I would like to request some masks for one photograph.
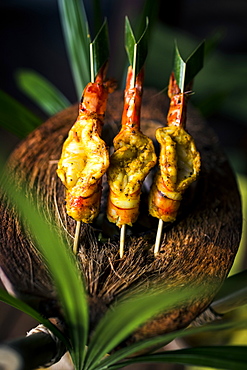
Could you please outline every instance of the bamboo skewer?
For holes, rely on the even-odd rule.
[[[113,141],[114,148],[114,152],[111,157],[108,173],[109,193],[107,211],[107,217],[109,221],[115,223],[120,229],[120,259],[124,254],[124,249],[126,229],[126,225],[132,226],[137,219],[139,212],[140,190],[141,185],[149,170],[153,167],[156,162],[156,157],[152,141],[140,132],[140,114],[143,85],[143,67],[147,54],[147,40],[148,18],[146,20],[146,25],[143,33],[140,39],[136,40],[127,16],[125,22],[125,46],[130,65],[127,74],[125,91],[124,96],[124,106],[122,116],[122,127],[120,131]],[[142,169],[137,163],[140,156],[139,151],[142,147]]]
[[[123,258],[124,252],[125,237],[126,231],[126,224],[122,225],[122,226],[120,230],[120,248],[119,250],[120,258]]]
[[[78,249],[79,244],[79,240],[81,225],[81,221],[77,221],[76,224],[75,234],[74,238],[73,247],[73,252],[76,256]]]
[[[160,247],[161,243],[161,239],[162,235],[163,225],[164,223],[162,219],[159,219],[159,220],[156,236],[154,251],[154,256],[158,256],[157,255],[159,252]]]
[[[120,242],[119,251],[120,259],[123,258],[124,254],[125,237],[126,233],[126,224],[123,224],[120,229]],[[132,89],[135,87],[135,62],[134,65],[132,77],[130,81],[130,85],[129,88]],[[136,44],[135,46],[135,54],[136,52]]]
[[[150,212],[154,217],[158,217],[159,220],[154,250],[154,256],[157,256],[160,248],[164,221],[168,222],[175,221],[182,196],[183,191],[195,180],[199,171],[200,163],[200,158],[199,154],[196,150],[193,140],[185,130],[186,118],[186,97],[183,89],[180,90],[172,72],[170,79],[168,93],[170,100],[170,105],[167,117],[167,127],[161,128],[156,131],[156,137],[161,146],[160,161],[160,168],[151,190],[150,201]],[[183,171],[183,161],[187,161],[191,169],[189,173],[185,171],[182,176],[180,175]],[[186,154],[184,158],[179,159],[178,146],[183,147],[183,150]],[[153,200],[156,197],[161,198],[157,201]],[[182,160],[181,165],[178,164]]]
[[[76,256],[78,250],[79,244],[79,240],[81,225],[81,221],[77,221],[76,224],[74,239],[73,246],[73,252]],[[94,78],[93,61],[93,51],[92,44],[91,42],[89,46],[90,50],[90,74],[91,82],[93,83],[95,79]]]
[[[119,250],[120,258],[123,258],[124,254],[125,237],[126,229],[126,224],[122,225],[122,226],[120,230],[120,246]]]
[[[114,152],[111,157],[108,171],[109,195],[108,199],[107,216],[108,220],[116,224],[120,229],[120,259],[124,254],[125,235],[126,231],[126,225],[132,226],[137,220],[139,213],[139,207],[142,183],[151,169],[156,163],[156,158],[155,151],[152,140],[142,133],[140,127],[140,117],[142,97],[144,73],[143,69],[134,77],[132,66],[129,66],[126,82],[122,120],[122,126],[120,131],[113,141],[114,147]]]
[[[66,207],[68,215],[76,220],[76,224],[73,245],[73,253],[77,254],[79,247],[79,239],[81,226],[81,222],[87,223],[91,223],[99,213],[101,192],[101,178],[106,171],[109,165],[109,155],[107,147],[105,143],[101,138],[102,125],[107,103],[108,94],[114,90],[115,84],[111,81],[105,81],[107,62],[108,47],[101,53],[99,48],[101,45],[102,37],[107,41],[108,35],[106,22],[104,22],[99,32],[89,46],[90,58],[90,73],[91,81],[85,86],[79,106],[79,113],[76,121],[72,127],[64,143],[60,160],[58,164],[57,174],[67,189],[66,196]],[[91,145],[86,145],[89,140]]]
[[[170,98],[170,105],[167,117],[167,126],[174,127],[183,128],[185,127],[186,107],[186,101],[183,95],[185,90],[183,88],[180,90],[174,77],[173,73],[171,73],[168,91],[168,95]],[[160,247],[162,240],[162,233],[164,222],[162,218],[159,219],[154,249],[154,254],[155,258],[159,253]],[[168,205],[168,209],[170,208],[171,215],[169,214],[167,221],[174,221],[176,217],[177,209],[172,203]],[[167,155],[167,151],[165,151],[165,156],[167,156],[165,162],[166,166],[168,161],[170,166],[174,166],[174,170],[178,165],[169,161],[174,160],[173,156],[169,157],[170,153],[170,149]],[[160,143],[161,147],[163,145],[167,146],[166,141],[161,142],[156,133],[156,137]],[[162,178],[162,183],[164,180],[161,168],[162,164],[160,162],[160,168],[161,172],[159,176]],[[173,191],[177,191],[175,182],[172,184]],[[182,95],[179,99],[173,98],[178,94]],[[176,174],[176,182],[178,178],[178,173]],[[171,138],[176,141],[175,137]],[[158,176],[156,180],[158,183]],[[176,172],[179,170],[176,168]],[[169,173],[168,177],[169,179],[170,175]],[[170,187],[172,185],[169,182]],[[159,215],[161,216],[159,209]],[[170,220],[170,216],[172,216]],[[173,182],[173,180],[170,181]]]
[[[185,130],[186,122],[186,115],[187,99],[186,88],[191,87],[193,79],[203,65],[204,45],[204,41],[191,55],[186,61],[183,61],[176,45],[175,46],[174,70],[170,77],[168,92],[170,103],[167,119],[167,127],[159,128],[156,132],[156,137],[161,146],[160,161],[160,167],[150,192],[149,201],[149,211],[152,216],[159,219],[154,250],[154,255],[157,256],[160,248],[163,225],[164,222],[171,222],[175,221],[184,190],[196,179],[200,169],[200,156],[196,149],[193,139]],[[187,166],[183,164],[187,161]]]
[[[77,221],[76,223],[76,227],[75,232],[73,246],[73,252],[76,256],[78,250],[79,244],[79,240],[81,225],[81,221]],[[93,61],[93,51],[92,44],[91,42],[89,46],[90,50],[90,74],[92,84],[95,80],[94,78]]]

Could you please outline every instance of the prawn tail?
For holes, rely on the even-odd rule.
[[[136,130],[140,130],[140,118],[142,98],[143,89],[144,73],[143,67],[136,77],[135,81],[133,81],[133,70],[131,66],[129,66],[126,80],[126,84],[124,98],[124,107],[122,117],[122,129],[124,130],[128,129],[133,131]]]
[[[170,103],[169,110],[167,116],[167,125],[170,126],[175,126],[184,128],[186,123],[187,100],[187,98],[188,94],[184,93],[181,93],[181,91],[175,79],[174,73],[171,73],[168,90],[168,95],[170,99]]]

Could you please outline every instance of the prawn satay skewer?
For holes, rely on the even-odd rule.
[[[58,165],[57,173],[66,188],[66,205],[67,213],[77,221],[76,233],[78,233],[80,222],[91,223],[99,212],[101,196],[101,180],[109,165],[109,158],[108,149],[105,143],[100,137],[102,129],[104,116],[106,108],[108,93],[111,92],[112,86],[111,82],[104,82],[105,65],[99,72],[94,82],[88,83],[84,90],[81,101],[79,105],[79,114],[77,120],[70,130],[68,136],[63,145],[62,153]]]
[[[159,219],[157,234],[154,250],[155,256],[159,251],[163,226],[163,222],[170,222],[175,221],[180,204],[182,199],[182,195],[186,188],[197,178],[200,167],[200,156],[196,148],[193,138],[185,131],[187,95],[181,92],[172,73],[170,78],[168,94],[170,98],[170,105],[167,117],[167,127],[157,129],[156,134],[156,138],[160,145],[159,168],[150,192],[149,199],[149,211],[152,216]]]
[[[75,233],[73,247],[73,251],[75,255],[77,252],[78,247],[79,239],[81,224],[81,220],[77,220]],[[97,210],[99,210],[99,206],[101,194],[101,191],[100,191],[98,192],[97,193],[97,199],[95,199],[95,203],[97,206]],[[91,67],[91,72],[92,78],[91,82],[93,82],[94,81],[93,76],[93,72]],[[97,77],[100,79],[100,76]],[[98,214],[98,211],[97,212]]]
[[[109,221],[114,223],[121,228],[120,242],[120,256],[122,259],[124,252],[124,241],[125,225],[131,226],[137,219],[139,212],[139,207],[142,183],[149,172],[156,162],[156,156],[152,140],[142,133],[140,129],[140,117],[144,74],[143,67],[136,77],[133,83],[133,70],[131,65],[128,70],[124,99],[124,105],[122,117],[122,126],[120,131],[113,141],[115,150],[110,159],[110,166],[107,173],[109,186],[109,193],[107,211],[107,216]]]

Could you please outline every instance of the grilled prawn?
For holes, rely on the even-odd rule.
[[[103,82],[103,71],[101,70],[94,83],[90,83],[85,87],[79,107],[79,116],[69,132],[68,137],[64,143],[61,156],[58,165],[57,173],[66,188],[66,205],[67,213],[76,220],[88,223],[92,222],[99,212],[101,193],[101,179],[109,165],[109,156],[107,147],[104,141],[100,137],[102,129],[104,116],[106,108],[108,93],[111,92],[113,87],[111,81]]]
[[[170,105],[167,117],[167,127],[157,129],[156,134],[156,138],[160,145],[159,168],[152,186],[149,197],[149,211],[151,215],[160,219],[166,222],[175,221],[182,197],[182,195],[186,188],[197,178],[200,168],[200,156],[196,148],[193,138],[185,131],[186,115],[186,104],[187,97],[185,93],[181,93],[173,74],[170,78],[168,94],[170,98]]]
[[[119,134],[115,137],[113,142],[115,150],[110,159],[110,166],[107,173],[109,186],[109,192],[107,212],[107,216],[110,222],[116,223],[118,227],[125,225],[132,225],[137,219],[139,212],[139,207],[142,183],[150,170],[156,163],[156,157],[152,141],[140,131],[140,116],[144,74],[142,69],[136,77],[135,85],[132,81],[133,77],[133,71],[131,65],[128,70],[124,99],[124,107],[122,117],[122,126]]]

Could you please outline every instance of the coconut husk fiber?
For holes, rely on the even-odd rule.
[[[185,327],[209,305],[225,279],[233,263],[240,241],[242,219],[240,198],[235,177],[214,133],[190,105],[187,114],[187,130],[193,136],[201,157],[202,166],[198,180],[185,193],[176,222],[164,225],[162,242],[159,255],[154,257],[153,252],[158,220],[148,215],[146,200],[152,178],[151,174],[144,183],[139,217],[133,228],[127,227],[124,259],[119,259],[119,230],[115,225],[108,222],[105,215],[105,209],[108,186],[104,176],[101,213],[92,225],[82,224],[78,257],[81,269],[85,277],[90,307],[91,331],[108,308],[128,292],[146,291],[155,285],[170,291],[176,287],[183,287],[189,284],[203,287],[195,300],[160,314],[135,331],[125,344],[179,329]],[[41,198],[42,203],[59,230],[66,236],[69,246],[73,246],[73,238],[76,222],[67,216],[64,203],[65,189],[56,174],[57,162],[61,154],[62,145],[78,114],[78,105],[70,107],[52,117],[29,135],[14,151],[8,160],[8,166],[20,181],[24,179],[27,185],[26,194],[32,191]],[[2,272],[15,294],[49,317],[62,317],[53,284],[46,267],[29,234],[24,232],[15,212],[2,201],[1,205],[0,252]],[[148,88],[144,93],[141,120],[142,131],[154,140],[156,149],[155,134],[156,128],[165,125],[169,102],[168,97]],[[112,140],[119,130],[123,104],[123,92],[117,91],[110,95],[103,132],[103,136],[108,146],[112,147]]]

